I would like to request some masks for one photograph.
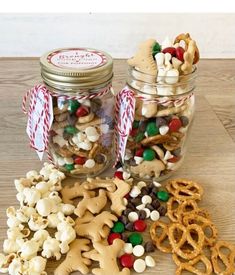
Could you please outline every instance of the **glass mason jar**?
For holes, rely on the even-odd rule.
[[[106,169],[110,163],[112,156],[114,124],[113,122],[114,112],[114,103],[111,85],[113,74],[113,64],[112,57],[104,52],[88,48],[67,48],[52,51],[43,55],[40,60],[41,68],[41,73],[44,83],[53,97],[53,122],[49,134],[49,141],[48,148],[49,154],[55,165],[68,175],[79,177],[93,176],[97,175]]]
[[[195,88],[196,68],[195,66],[191,74],[185,75],[181,75],[178,80],[171,76],[166,80],[162,81],[161,77],[156,78],[150,75],[143,73],[132,67],[128,68],[127,89],[129,89],[134,93],[135,101],[135,105],[134,118],[131,131],[129,133],[127,140],[124,157],[122,161],[125,170],[135,178],[146,180],[148,179],[160,181],[165,179],[171,175],[182,163],[186,149],[186,142],[191,123],[193,119],[195,104],[195,98],[193,92]]]

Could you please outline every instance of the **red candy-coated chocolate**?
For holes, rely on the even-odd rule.
[[[123,172],[121,171],[117,171],[114,173],[114,177],[116,177],[122,180],[123,180]]]
[[[131,254],[125,254],[123,255],[119,258],[120,262],[120,263],[123,267],[132,268],[135,260],[135,257]]]
[[[82,117],[88,115],[89,111],[89,109],[87,107],[83,106],[82,106],[78,108],[76,112],[76,116],[78,117]]]
[[[87,159],[84,157],[79,157],[79,156],[75,158],[74,161],[75,163],[79,165],[83,165],[86,161]]]
[[[183,62],[184,60],[184,54],[185,50],[181,47],[177,47],[176,50],[176,58]]]
[[[140,148],[136,150],[135,155],[135,156],[142,157],[143,155],[144,149],[142,148]]]
[[[176,56],[176,49],[173,47],[168,47],[162,50],[162,51],[165,55],[165,53],[169,53],[173,56],[172,57]]]
[[[133,137],[137,135],[138,131],[138,128],[133,128],[130,132],[130,134],[129,135]]]
[[[177,132],[182,126],[182,124],[180,120],[181,119],[173,118],[170,122],[168,126],[171,132]]]
[[[142,220],[136,220],[134,223],[134,229],[139,232],[141,232],[145,231],[145,230],[147,226],[147,224]]]
[[[176,162],[181,158],[174,156],[166,161],[169,161],[167,162],[174,163]]]
[[[115,239],[121,239],[121,234],[117,233],[110,233],[110,235],[108,237],[108,243],[111,245]]]

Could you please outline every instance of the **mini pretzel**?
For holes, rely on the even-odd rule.
[[[168,224],[165,223],[160,221],[155,221],[151,226],[150,231],[150,235],[152,240],[157,248],[161,251],[165,253],[170,253],[172,252],[172,248],[170,244],[166,244],[167,241],[168,243]],[[157,229],[159,228],[163,229],[162,230],[161,234],[158,237],[157,233]]]
[[[211,248],[211,253],[212,251],[211,258],[211,259],[214,271],[217,274],[229,275],[235,272],[235,246],[225,241],[218,241],[215,245],[215,246]],[[219,264],[219,260],[222,261],[225,267],[225,270],[221,269],[220,265]],[[231,252],[228,254],[223,253],[222,248],[226,248],[227,251],[227,249]]]
[[[168,181],[166,185],[166,188],[168,191],[170,193],[175,197],[179,199],[184,201],[185,200],[191,199],[196,200],[200,200],[202,196],[203,192],[203,190],[201,186],[197,183],[196,182],[184,179],[177,179],[169,181]]]
[[[172,247],[172,251],[184,259],[190,260],[194,258],[199,255],[202,251],[203,246],[205,238],[204,233],[200,226],[196,224],[192,224],[186,227],[183,225],[179,223],[173,223],[169,225],[169,230],[168,232],[169,236],[169,240]],[[196,241],[192,235],[192,233],[196,233],[197,237]],[[192,250],[188,250],[187,245],[188,244],[194,249]],[[181,233],[179,236],[179,232]]]
[[[181,222],[182,220],[182,218],[189,213],[193,213],[193,214],[198,210],[198,206],[195,200],[186,200],[182,202],[179,207],[177,212],[178,218]]]
[[[183,105],[181,106],[168,108],[160,110],[156,113],[156,117],[160,117],[165,116],[176,114],[182,112],[186,109],[187,106],[185,105]]]
[[[100,188],[104,188],[108,191],[110,192],[114,192],[116,190],[116,186],[113,181],[114,180],[107,177],[105,178],[107,179],[102,179],[98,177],[94,178],[87,178],[87,182],[85,183],[84,184],[84,188],[87,190],[92,190]]]
[[[167,212],[166,214],[172,222],[177,222],[179,220],[179,216],[178,212],[180,204],[182,204],[182,201],[174,197],[172,197],[168,200],[167,205]],[[177,205],[175,208],[176,203]]]
[[[83,199],[78,203],[77,207],[74,211],[74,212],[78,217],[82,217],[87,210],[94,214],[100,213],[100,212],[105,206],[107,202],[107,200],[106,191],[102,189],[99,190],[99,195],[95,197],[92,197],[88,191],[84,191],[83,194]]]
[[[163,143],[163,146],[166,150],[171,151],[176,149],[180,147],[180,143],[184,135],[183,133],[178,132],[175,132],[171,133],[170,137],[172,138],[167,141]]]
[[[173,254],[173,259],[174,261],[178,266],[175,273],[177,275],[181,275],[183,271],[188,271],[192,273],[192,274],[201,275],[208,275],[212,274],[212,266],[210,260],[204,255],[199,255],[195,258],[189,261],[185,262],[181,262],[176,258],[178,258],[176,254]],[[196,267],[197,263],[199,263],[199,262],[203,263],[203,264],[205,267],[205,272],[203,269],[201,270]]]
[[[142,146],[143,145],[154,145],[166,142],[172,140],[171,136],[167,134],[165,135],[159,135],[161,134],[145,138],[141,141]]]
[[[174,44],[179,43],[182,39],[185,43],[185,50],[187,51],[189,43],[191,42],[189,41],[193,41],[192,40],[189,33],[183,34],[183,33],[179,35],[175,38]],[[193,64],[196,64],[199,60],[200,56],[199,58],[199,51],[196,45],[195,49],[195,53],[193,61]]]
[[[190,214],[186,214],[183,219],[183,224],[187,226],[191,224],[197,224],[201,227],[204,232],[205,238],[205,245],[212,246],[213,246],[216,241],[218,234],[218,230],[210,220],[204,217],[196,215],[193,213],[188,213]],[[211,236],[207,236],[207,229],[209,229],[211,233]]]
[[[88,155],[89,160],[90,159],[94,159],[94,158],[97,154],[98,150],[99,152],[99,148],[100,148],[98,143],[94,143],[94,144]]]

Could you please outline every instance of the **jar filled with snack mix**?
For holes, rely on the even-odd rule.
[[[178,36],[173,43],[168,39],[161,45],[153,39],[150,39],[141,44],[137,53],[134,57],[128,60],[129,67],[126,87],[118,94],[118,98],[119,118],[117,127],[119,136],[118,156],[117,160],[121,160],[124,170],[131,174],[134,178],[145,179],[163,180],[168,177],[179,167],[183,160],[186,148],[185,145],[194,113],[194,104],[195,100],[194,95],[196,72],[196,67],[194,64],[198,62],[199,54],[195,41],[190,38],[189,34]]]
[[[38,152],[46,150],[50,159],[57,166],[64,172],[72,176],[81,177],[97,175],[107,168],[110,163],[112,156],[114,124],[113,122],[114,110],[114,102],[111,84],[113,75],[113,62],[111,56],[104,52],[88,48],[67,48],[52,51],[43,55],[40,60],[42,78],[44,83],[34,87],[30,97],[36,91],[37,96],[35,101],[39,101],[39,93],[43,94],[43,101],[50,99],[47,105],[47,112],[43,112],[43,120],[47,122],[42,125],[38,123],[42,130],[41,135],[45,145],[42,150],[38,150],[38,146],[32,146],[32,137],[31,140],[31,146],[36,148]],[[30,98],[30,104],[35,100]],[[28,109],[32,111],[32,104]],[[42,129],[47,128],[48,132]],[[38,141],[33,140],[34,144]]]

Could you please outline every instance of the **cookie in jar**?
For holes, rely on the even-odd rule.
[[[117,127],[118,138],[117,155],[116,161],[121,161],[124,169],[134,177],[141,179],[147,179],[162,180],[170,176],[181,164],[185,155],[187,139],[191,123],[193,119],[195,98],[194,94],[196,73],[197,69],[195,64],[199,61],[199,52],[195,41],[191,38],[189,34],[180,34],[174,39],[166,38],[162,43],[158,43],[155,39],[149,39],[140,44],[139,48],[136,54],[128,60],[128,70],[127,83],[124,89],[117,95],[118,99],[119,117]]]
[[[77,177],[94,176],[99,174],[107,168],[112,157],[114,124],[113,120],[114,108],[114,103],[112,90],[113,64],[111,56],[104,52],[98,50],[87,48],[66,48],[52,51],[42,56],[40,61],[43,84],[52,98],[53,114],[53,121],[49,131],[47,151],[53,163],[64,172],[68,175]]]

